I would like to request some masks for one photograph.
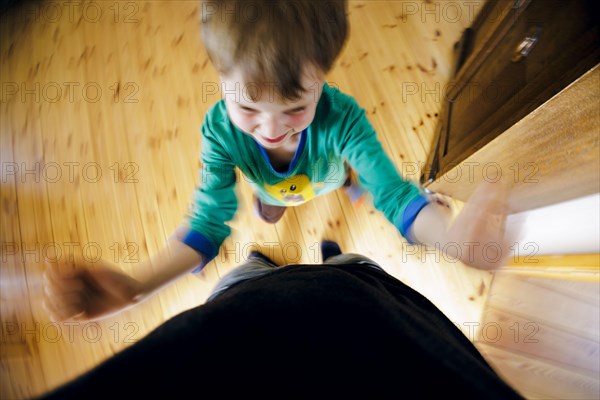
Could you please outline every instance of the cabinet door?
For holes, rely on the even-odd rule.
[[[529,2],[521,2],[518,14],[514,9],[499,18],[508,19],[493,33],[490,47],[477,52],[477,60],[467,58],[464,65],[468,72],[458,70],[463,81],[453,83],[453,90],[449,90],[446,119],[440,131],[437,169],[441,175],[488,143],[557,93],[598,62],[598,16],[600,12],[596,1],[590,0],[565,1],[557,0],[536,0]],[[484,29],[486,23],[492,23],[491,16],[487,15],[488,21],[478,21],[477,25]]]

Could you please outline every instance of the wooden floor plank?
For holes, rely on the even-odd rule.
[[[542,393],[546,398],[567,399],[591,399],[598,398],[600,391],[599,381],[586,375],[578,373],[571,368],[565,369],[546,362],[541,362],[528,357],[524,357],[517,353],[500,349],[486,343],[478,343],[477,347],[499,373],[503,377],[515,387],[527,392]]]
[[[549,326],[536,319],[535,315],[524,317],[517,316],[512,313],[488,307],[485,311],[481,329],[476,340],[507,350],[518,352],[539,360],[545,360],[557,364],[562,364],[565,369],[573,367],[594,378],[598,377],[600,373],[600,344],[596,341],[581,337],[568,331]]]
[[[559,329],[564,329],[595,341],[599,341],[600,311],[598,305],[589,304],[569,295],[531,283],[530,278],[510,273],[496,273],[493,283],[493,290],[490,294],[487,306],[509,311],[526,318],[535,316],[536,320]]]
[[[600,294],[597,281],[580,279],[577,273],[547,274],[524,274],[516,268],[510,267],[504,270],[495,272],[480,328],[475,337],[475,344],[494,367],[515,387],[531,398],[597,398],[600,394],[600,326],[598,321]],[[551,262],[547,267],[543,263],[540,268],[554,268]]]

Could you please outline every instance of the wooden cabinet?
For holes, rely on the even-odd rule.
[[[430,156],[421,176],[421,182],[429,190],[448,194],[461,200],[467,200],[474,187],[484,179],[491,181],[500,179],[514,186],[518,210],[525,210],[599,191],[598,139],[599,133],[598,111],[600,107],[598,73],[595,68],[600,58],[598,18],[600,10],[595,0],[514,0],[489,0],[456,47],[457,61],[454,76],[446,90],[442,114]]]

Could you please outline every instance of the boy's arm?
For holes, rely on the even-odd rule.
[[[156,291],[203,263],[205,257],[174,237],[153,257],[138,267],[134,278],[123,272],[119,268],[104,260],[92,263],[84,259],[75,261],[70,265],[48,264],[44,273],[44,306],[52,320],[93,320],[105,318],[120,312],[142,301]]]
[[[448,231],[452,221],[452,216],[449,210],[445,207],[440,205],[435,202],[430,202],[418,213],[412,225],[407,233],[407,239],[415,243],[433,246],[438,246],[441,248],[447,247],[448,241]]]
[[[478,188],[454,222],[449,210],[435,202],[431,202],[422,194],[417,185],[401,177],[395,166],[384,151],[373,129],[364,112],[353,100],[346,99],[344,103],[347,109],[341,123],[339,141],[333,145],[340,145],[340,153],[344,155],[352,168],[357,172],[360,182],[373,196],[375,207],[385,215],[409,241],[435,246],[453,258],[473,267],[488,269],[496,268],[503,264],[509,254],[509,245],[504,230],[507,213],[507,193],[502,184],[485,183]]]
[[[407,230],[420,210],[427,204],[427,200],[421,193],[419,187],[408,180],[403,178],[394,164],[388,156],[377,138],[376,132],[367,117],[364,109],[359,106],[355,99],[341,92],[337,89],[325,85],[321,100],[313,124],[322,131],[319,137],[328,154],[333,154],[337,157],[341,156],[357,174],[360,185],[372,196],[374,205],[400,232],[403,236],[407,236]]]
[[[492,269],[502,266],[510,254],[511,239],[506,233],[506,220],[508,213],[508,192],[504,184],[484,182],[477,188],[456,219],[452,222],[452,216],[447,208],[435,202],[431,202],[418,213],[416,218],[408,233],[408,239],[425,245],[434,246],[447,254],[453,259],[477,268]]]
[[[45,272],[45,305],[52,318],[57,320],[74,319],[97,319],[109,316],[141,301],[151,294],[184,274],[201,268],[216,255],[222,242],[230,234],[230,228],[224,223],[232,218],[237,208],[237,199],[234,191],[235,179],[234,165],[225,148],[218,139],[219,135],[212,132],[209,116],[203,126],[202,164],[200,188],[196,191],[194,203],[187,221],[188,226],[179,229],[176,233],[157,254],[137,267],[134,279],[112,264],[103,260],[93,264],[80,260],[69,265],[49,265]]]
[[[179,278],[183,275],[190,272],[206,263],[206,256],[198,252],[182,242],[179,238],[172,238],[167,243],[155,256],[145,262],[138,270],[141,271],[139,278],[140,286],[134,300],[137,302],[143,300],[154,292]]]
[[[194,195],[192,206],[188,213],[186,222],[188,226],[180,231],[179,240],[198,252],[205,255],[204,262],[208,262],[216,256],[222,243],[231,233],[231,228],[225,223],[234,217],[238,207],[237,197],[235,192],[236,178],[235,170],[236,164],[231,154],[239,144],[230,135],[228,123],[224,122],[225,116],[215,118],[220,114],[216,112],[208,114],[202,129],[202,146],[200,178],[200,184]],[[220,113],[226,113],[222,109]]]

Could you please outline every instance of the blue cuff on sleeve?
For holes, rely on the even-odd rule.
[[[204,263],[192,272],[197,273],[201,271],[204,266],[210,261],[218,255],[218,250],[211,240],[202,234],[194,230],[190,230],[183,239],[183,243],[189,246],[198,252],[202,253],[206,258],[203,262]]]
[[[429,202],[424,196],[419,196],[411,201],[405,209],[401,221],[396,225],[402,235],[412,244],[414,244],[411,238],[408,237],[408,232],[410,228],[414,222],[418,214]]]

